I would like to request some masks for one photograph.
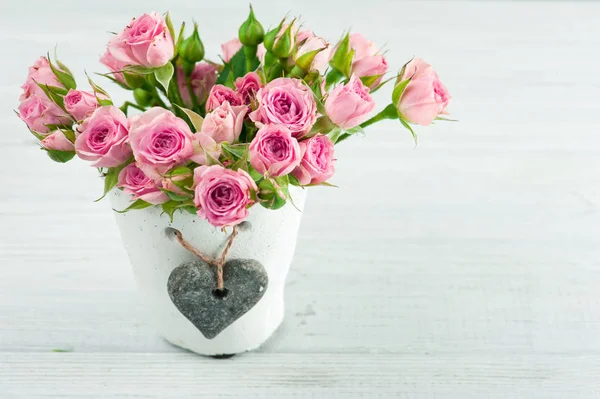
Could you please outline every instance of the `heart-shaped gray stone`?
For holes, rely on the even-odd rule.
[[[268,285],[268,276],[262,264],[256,260],[248,259],[236,259],[225,262],[223,277],[224,283],[224,291],[216,291],[216,277],[214,267],[199,260],[183,264],[175,268],[171,273],[168,280],[167,287],[170,298],[180,312],[208,339],[212,339],[253,307],[263,297]]]

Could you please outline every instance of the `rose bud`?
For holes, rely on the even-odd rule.
[[[416,58],[411,61],[405,66],[403,74],[399,77],[394,90],[393,97],[393,102],[396,107],[401,118],[409,122],[425,126],[431,124],[438,115],[446,113],[446,108],[451,97],[448,91],[440,80],[437,74],[430,65],[420,58]]]
[[[39,98],[37,95],[31,95],[22,102],[21,103],[18,108],[19,118],[25,122],[30,130],[42,134],[50,132],[50,128],[46,125],[71,125],[72,121],[65,112],[54,103],[44,96]]]
[[[71,89],[64,98],[65,109],[73,116],[76,121],[81,121],[92,114],[96,108],[100,106],[95,94],[83,91],[75,90]]]
[[[297,30],[295,26],[295,20],[288,25],[284,25],[284,20],[275,28],[267,33],[264,37],[264,42],[265,48],[279,58],[286,58],[293,54],[296,44],[296,34]]]
[[[201,132],[211,137],[217,143],[227,142],[231,144],[238,140],[243,126],[244,118],[249,108],[245,105],[237,106],[232,106],[226,101],[211,112],[207,114],[202,125]]]
[[[257,73],[253,72],[248,72],[245,76],[237,78],[235,82],[235,87],[237,91],[243,99],[245,104],[250,105],[255,98],[258,91],[263,85],[262,81],[260,77]]]
[[[122,188],[124,193],[132,195],[131,201],[135,201],[140,199],[151,204],[161,204],[168,201],[169,199],[168,195],[159,189],[156,183],[141,170],[135,163],[131,163],[121,170],[118,176],[117,188]]]
[[[64,86],[58,79],[52,70],[49,62],[46,57],[40,57],[29,69],[28,75],[26,81],[21,87],[24,91],[18,100],[23,101],[31,96],[35,95],[41,98],[46,98],[44,91],[37,84],[55,87],[64,88]]]
[[[205,52],[203,44],[199,36],[198,31],[198,27],[197,23],[194,23],[194,29],[192,35],[181,42],[179,46],[179,55],[187,62],[193,64],[202,60],[204,57]]]
[[[325,104],[326,113],[331,121],[343,129],[350,129],[359,125],[368,119],[369,114],[373,111],[376,105],[369,93],[369,88],[365,86],[356,76],[352,76],[349,82],[345,85],[339,85],[333,89],[327,98]]]
[[[139,168],[143,170],[145,174],[156,181],[161,179],[163,174],[173,167],[188,162],[194,153],[194,136],[186,122],[174,115],[171,111],[158,107],[154,107],[140,115],[136,115],[130,118],[130,129],[129,138],[134,157]]]
[[[124,75],[122,71],[128,65],[124,62],[120,61],[113,57],[108,48],[100,59],[100,62],[108,68],[112,72],[110,75],[118,82],[127,87],[127,83],[125,79]]]
[[[253,10],[252,6],[250,4],[250,12],[248,17],[244,23],[240,27],[238,33],[240,41],[243,45],[255,47],[262,43],[264,35],[264,30],[261,24],[256,19]]]
[[[97,109],[78,127],[76,135],[75,148],[78,156],[83,159],[96,162],[91,166],[98,167],[115,167],[120,165],[130,158],[131,154],[131,149],[127,143],[128,135],[128,128],[129,124],[126,116],[119,108],[112,106],[105,106]]]
[[[297,35],[300,45],[295,56],[295,64],[306,73],[316,70],[323,74],[327,67],[331,54],[331,49],[328,42],[327,42],[322,38],[316,36],[309,31],[303,31]],[[300,40],[301,36],[305,40]]]
[[[293,170],[292,175],[297,178],[301,185],[318,184],[325,182],[333,175],[335,170],[334,165],[335,161],[334,156],[334,144],[327,136],[319,134],[309,139],[299,142],[302,156],[300,165]]]
[[[112,38],[108,45],[108,50],[115,59],[128,65],[142,66],[148,68],[154,68],[161,67],[168,63],[173,57],[174,53],[174,45],[172,36],[165,22],[160,14],[155,12],[148,14],[144,14],[138,18],[134,18],[128,26],[120,33]]]
[[[292,132],[283,125],[265,125],[259,130],[249,146],[250,162],[253,167],[260,173],[264,175],[267,174],[272,177],[277,177],[285,175],[289,173],[299,165],[301,158],[300,148],[297,140],[292,136]]]
[[[69,141],[61,130],[56,130],[41,140],[41,144],[44,148],[49,150],[64,151],[75,151],[73,143]]]
[[[384,56],[380,54],[378,49],[374,42],[368,40],[358,33],[350,35],[350,45],[354,52],[354,56],[352,64],[352,74],[353,74],[361,78],[368,77],[373,77],[368,84],[371,89],[377,87],[381,81],[383,76],[387,72],[388,66],[387,61]]]
[[[206,219],[211,224],[217,227],[232,226],[241,223],[248,215],[248,208],[254,204],[252,197],[258,188],[248,173],[241,169],[235,171],[227,169],[219,165],[212,166],[201,166],[194,169],[194,179],[195,189],[194,202],[198,209],[197,213],[201,217]]]
[[[281,124],[287,127],[292,133],[293,137],[299,138],[310,131],[316,120],[316,104],[312,90],[299,79],[285,78],[279,78],[270,82],[258,91],[256,97],[258,104],[258,108],[248,116],[254,121],[259,128],[266,124]]]
[[[244,101],[241,95],[230,88],[220,84],[212,87],[209,94],[208,98],[206,102],[206,111],[211,112],[222,104],[226,101],[230,103],[231,106],[243,105]]]

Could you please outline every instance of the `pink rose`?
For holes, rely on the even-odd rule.
[[[243,221],[248,215],[248,208],[253,205],[252,194],[257,191],[257,186],[248,173],[241,169],[235,171],[226,169],[219,165],[201,166],[194,170],[194,178],[195,190],[194,203],[199,208],[197,212],[199,216],[207,219],[209,223],[217,227],[236,225]]]
[[[371,90],[372,89],[378,86],[383,79],[383,75],[387,72],[388,66],[386,59],[381,55],[374,55],[376,56],[366,57],[361,59],[353,63],[352,69],[352,73],[359,77],[381,76],[373,82],[370,86]]]
[[[108,48],[100,59],[100,62],[108,68],[112,72],[113,72],[110,76],[114,77],[117,81],[126,86],[127,86],[127,83],[122,72],[121,72],[127,65],[127,63],[118,60],[114,57],[113,57],[110,52]]]
[[[162,67],[173,58],[174,52],[174,46],[173,39],[165,22],[158,12],[148,14],[144,14],[138,18],[134,18],[131,22],[122,32],[115,36],[109,41],[108,50],[115,59],[128,65],[137,65],[151,68]]]
[[[194,136],[186,122],[164,108],[154,107],[141,114],[131,117],[129,139],[138,167],[143,170],[146,175],[155,180],[161,180],[161,175],[173,167],[188,162],[194,154]]]
[[[92,93],[71,89],[64,98],[64,104],[66,109],[77,121],[81,121],[92,114],[99,105],[98,101],[95,95]]]
[[[331,55],[331,51],[330,44],[322,38],[316,36],[310,31],[302,31],[297,34],[297,39],[300,44],[295,58],[297,59],[307,53],[317,50],[325,49],[316,54],[310,66],[310,70],[316,70],[322,73],[324,73],[328,66]]]
[[[232,106],[243,105],[244,101],[241,95],[230,88],[223,85],[218,84],[213,86],[209,94],[206,104],[206,111],[211,112],[222,104],[226,101],[230,103]]]
[[[240,134],[243,126],[244,118],[247,112],[248,107],[244,105],[238,106],[232,106],[226,101],[211,112],[207,114],[202,125],[201,132],[206,134],[212,138],[218,143],[225,142],[232,143],[238,140]]]
[[[41,141],[41,145],[45,148],[50,150],[65,151],[74,151],[74,147],[73,143],[66,138],[62,131],[56,130],[47,136]]]
[[[259,89],[263,86],[262,81],[260,77],[257,73],[253,72],[248,72],[244,77],[240,77],[236,79],[235,84],[236,89],[243,99],[245,104],[250,104],[255,97]]]
[[[45,97],[39,97],[36,95],[31,95],[18,106],[19,116],[27,125],[29,129],[35,132],[43,134],[47,133],[51,130],[45,125],[71,125],[72,121],[64,111],[55,104]]]
[[[334,156],[334,144],[327,136],[319,134],[309,139],[299,142],[302,156],[301,164],[291,174],[297,178],[301,185],[318,184],[326,181],[333,175],[335,170],[334,165],[335,161]]]
[[[128,136],[128,128],[129,124],[126,116],[119,108],[112,106],[105,106],[97,109],[78,127],[76,134],[75,149],[79,157],[85,160],[92,161],[97,161],[91,166],[98,167],[117,167],[131,157],[131,149],[127,142]]]
[[[359,33],[355,33],[350,35],[350,47],[355,50],[353,62],[355,62],[364,58],[376,55],[378,51],[378,49],[375,43],[366,39],[366,38]]]
[[[425,126],[429,125],[438,115],[446,113],[445,111],[451,97],[448,91],[442,83],[433,68],[423,60],[419,58],[414,58],[406,67],[403,76],[399,79],[402,81],[412,77],[411,81],[405,89],[397,105],[398,110],[402,117],[409,122]]]
[[[229,62],[234,55],[242,48],[242,44],[238,37],[235,38],[221,45],[222,55],[223,61],[225,62]]]
[[[153,180],[146,175],[144,173],[135,163],[131,163],[121,170],[118,176],[118,180],[117,187],[122,188],[125,193],[132,195],[132,202],[139,199],[152,204],[161,204],[168,201],[169,197],[163,192],[159,188]]]
[[[259,129],[249,148],[249,152],[251,165],[260,173],[264,175],[268,173],[272,177],[277,177],[285,175],[289,173],[299,165],[301,160],[301,154],[300,147],[297,140],[292,136],[292,132],[283,125],[266,125]]]
[[[197,63],[190,77],[192,90],[198,101],[198,105],[204,103],[210,91],[214,85],[217,79],[217,66],[205,62]],[[182,68],[177,68],[177,80],[181,96],[185,106],[190,108],[194,105],[188,89],[184,72]]]
[[[44,91],[40,88],[36,82],[42,85],[46,85],[61,88],[65,87],[60,82],[52,70],[48,60],[46,57],[41,57],[29,68],[29,72],[25,83],[21,86],[23,92],[19,100],[23,101],[33,95],[46,98]]]
[[[333,123],[344,129],[349,129],[357,126],[366,121],[369,115],[374,109],[376,105],[369,93],[369,88],[363,85],[359,78],[353,75],[350,80],[346,85],[339,85],[333,89],[327,98],[325,104],[325,108],[327,115]]]
[[[277,78],[266,85],[258,91],[256,98],[258,102],[258,108],[249,115],[259,128],[266,124],[281,124],[290,129],[294,137],[299,138],[309,132],[316,120],[316,104],[313,93],[309,87],[304,84],[301,80],[289,78]]]
[[[387,72],[388,66],[386,59],[380,54],[378,49],[374,42],[368,40],[358,33],[350,35],[350,45],[355,51],[352,68],[352,73],[359,77],[376,76],[383,75]],[[371,89],[377,86],[382,81],[382,76],[371,85]]]

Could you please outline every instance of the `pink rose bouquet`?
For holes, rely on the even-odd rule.
[[[450,94],[431,65],[416,57],[390,76],[387,59],[379,46],[358,33],[346,33],[336,44],[301,27],[297,20],[283,20],[266,32],[251,8],[249,18],[239,27],[238,36],[223,44],[218,56],[207,58],[197,23],[187,36],[183,25],[175,30],[169,14],[147,13],[135,18],[110,38],[100,61],[108,70],[104,76],[121,88],[131,92],[133,99],[117,106],[107,91],[88,78],[89,88],[78,88],[74,76],[64,64],[48,57],[40,57],[28,71],[17,112],[46,153],[56,162],[66,162],[76,157],[99,169],[104,179],[104,195],[116,188],[130,196],[131,204],[125,211],[156,206],[173,218],[176,212],[189,212],[217,227],[234,226],[243,221],[256,205],[276,210],[292,200],[289,187],[329,186],[335,171],[335,147],[373,124],[386,119],[395,120],[415,137],[414,125],[426,126],[446,118]],[[389,101],[379,109],[372,94],[390,82]]]

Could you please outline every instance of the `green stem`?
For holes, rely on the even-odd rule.
[[[245,45],[243,46],[245,57],[246,67],[246,71],[247,73],[253,71],[253,66],[257,57],[257,46],[249,46]]]
[[[389,104],[389,105],[376,115],[363,123],[359,126],[363,129],[375,123],[385,119],[397,119],[399,118],[397,109],[393,104]],[[353,134],[344,133],[336,140],[336,144],[340,143],[350,137]]]
[[[371,125],[384,119],[398,119],[398,112],[396,108],[393,104],[390,104],[379,113],[373,117],[361,124],[360,127],[365,128]]]
[[[128,108],[131,107],[137,109],[141,111],[145,111],[146,109],[143,107],[129,101],[125,101],[123,105],[119,109],[127,115],[128,113]]]
[[[193,90],[193,89],[191,81],[191,76],[186,76],[186,84],[190,97],[192,101],[192,105],[194,112],[197,112],[198,104],[198,100]]]

